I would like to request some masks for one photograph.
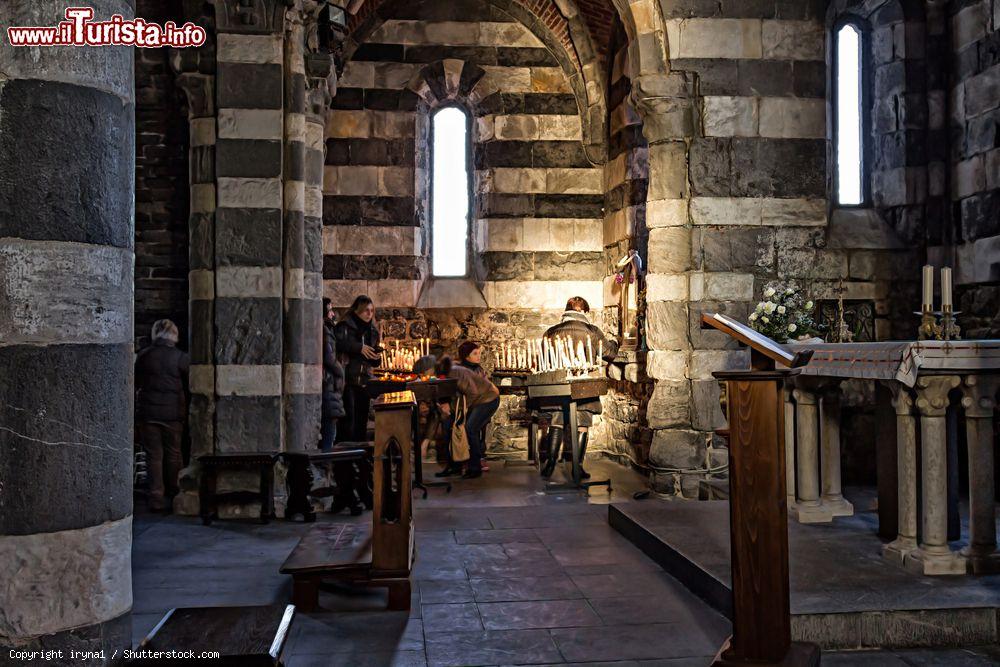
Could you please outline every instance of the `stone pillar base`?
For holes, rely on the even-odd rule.
[[[966,559],[957,553],[947,550],[940,552],[928,552],[925,547],[920,547],[905,556],[904,566],[907,570],[916,573],[930,576],[951,575],[966,575],[967,568]]]
[[[974,574],[993,574],[1000,573],[1000,552],[995,551],[985,552],[985,550],[978,551],[971,547],[966,547],[960,551],[961,557],[965,558],[967,562],[967,572]]]
[[[794,507],[790,509],[790,515],[800,523],[806,524],[813,523],[827,523],[832,522],[833,516],[829,509],[822,504],[818,503],[799,502]]]
[[[907,556],[918,548],[917,542],[914,538],[904,537],[897,537],[897,539],[887,544],[883,545],[883,558],[902,566],[905,561]]]
[[[854,510],[853,504],[846,500],[843,496],[839,494],[835,496],[823,497],[821,501],[822,506],[828,509],[833,517],[848,516],[854,516]]]
[[[173,498],[173,513],[177,515],[188,516],[198,516],[200,511],[199,494],[195,491],[182,491]]]

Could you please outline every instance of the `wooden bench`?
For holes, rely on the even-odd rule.
[[[367,482],[362,478],[361,465],[365,458],[368,443],[342,443],[330,452],[285,452],[280,455],[287,465],[286,483],[288,495],[284,518],[291,521],[297,516],[302,516],[305,522],[315,521],[316,516],[309,498],[334,496],[334,507],[349,507],[353,515],[361,514],[363,506],[358,486]],[[333,467],[334,484],[325,486],[315,484],[313,466],[329,465]]]
[[[149,651],[147,655],[140,654],[126,663],[130,665],[217,665],[231,667],[281,666],[282,656],[296,610],[293,605],[271,605],[265,606],[179,608],[170,610],[140,643],[136,651]],[[168,658],[153,652],[192,652],[193,658]],[[203,654],[219,653],[219,658],[199,658]]]
[[[374,504],[371,524],[343,523],[315,525],[298,543],[281,567],[280,572],[292,576],[292,601],[302,611],[313,611],[318,605],[319,589],[331,579],[350,584],[389,588],[388,609],[393,610],[409,610],[411,587],[409,579],[414,553],[411,489],[412,416],[415,406],[413,392],[407,391],[399,394],[385,394],[375,402],[376,432],[373,481]]]
[[[199,490],[200,513],[204,525],[210,525],[213,519],[218,519],[218,506],[220,501],[236,503],[261,503],[259,522],[265,524],[275,516],[273,500],[274,476],[274,463],[278,455],[271,452],[241,452],[239,453],[220,453],[200,456],[198,460],[202,468]],[[245,491],[217,493],[217,478],[220,469],[239,470],[255,470],[259,476],[259,492]]]
[[[409,610],[411,590],[408,576],[372,576],[372,532],[369,524],[346,524],[338,523],[315,525],[300,541],[281,567],[280,572],[292,576],[292,605],[305,612],[314,611],[318,606],[319,591],[330,581],[360,586],[385,587],[389,590],[388,610]]]

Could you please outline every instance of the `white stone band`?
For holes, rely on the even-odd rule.
[[[71,242],[29,240],[5,238],[0,240],[0,299],[8,306],[0,311],[0,346],[26,344],[118,344],[133,341],[132,291],[133,253],[128,249]]]
[[[25,639],[108,621],[128,612],[132,605],[131,559],[132,515],[119,520],[85,528],[47,533],[0,536],[0,628],[0,644],[10,645]]]

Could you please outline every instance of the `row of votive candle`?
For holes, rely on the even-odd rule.
[[[417,344],[400,346],[399,341],[394,341],[392,347],[386,346],[381,354],[381,362],[380,367],[385,370],[390,370],[407,372],[411,371],[415,362],[421,357],[430,353],[430,338],[422,338],[417,340]]]
[[[529,370],[533,372],[543,372],[563,369],[574,370],[590,370],[598,367],[603,353],[603,341],[599,341],[596,354],[591,340],[588,336],[585,344],[581,341],[574,342],[569,337],[557,336],[553,338],[545,338],[503,343],[496,352],[497,358],[495,368],[502,371],[521,370]]]

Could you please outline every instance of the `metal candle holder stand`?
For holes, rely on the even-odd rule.
[[[941,340],[945,341],[956,340],[961,340],[961,330],[957,322],[957,316],[962,312],[947,308],[940,311],[927,310],[914,312],[914,315],[921,316],[921,323],[918,330],[918,340]]]

